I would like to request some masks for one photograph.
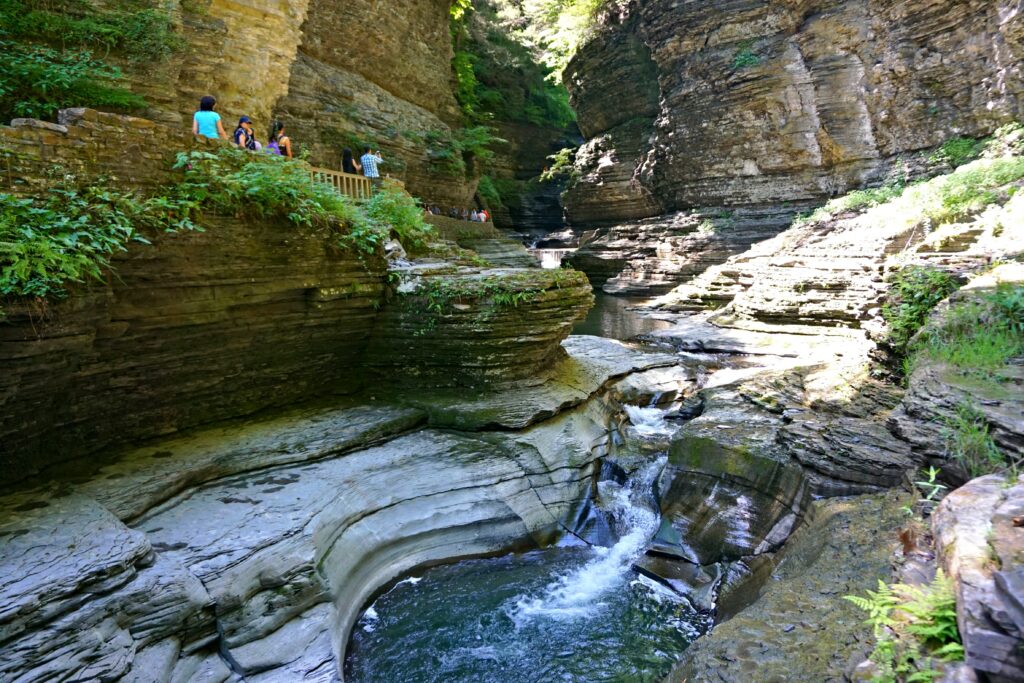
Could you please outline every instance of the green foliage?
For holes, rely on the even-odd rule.
[[[9,36],[22,40],[31,40],[56,45],[72,45],[121,53],[133,62],[157,62],[165,60],[184,46],[183,39],[176,33],[168,10],[147,8],[131,1],[125,9],[100,11],[83,2],[65,2],[53,7],[39,0],[0,0],[0,25]]]
[[[739,47],[732,60],[732,69],[736,71],[756,66],[760,64],[763,59],[753,51],[753,41],[744,41]]]
[[[477,192],[479,196],[485,203],[488,208],[495,209],[502,208],[503,204],[501,195],[494,182],[488,175],[482,175],[479,181]]]
[[[579,179],[579,172],[575,165],[576,148],[563,148],[554,154],[547,157],[551,162],[550,166],[544,171],[540,177],[541,182],[547,182],[555,180],[561,177],[565,177],[568,181],[568,185],[572,185]]]
[[[955,168],[975,159],[981,154],[985,147],[985,141],[961,137],[956,137],[947,141],[942,145],[930,156],[929,160],[934,163],[942,163],[947,164]]]
[[[1024,178],[1024,157],[979,160],[959,168],[953,173],[918,186],[924,215],[935,225],[956,220],[979,211],[996,202],[1000,195],[1000,188]]]
[[[814,222],[819,222],[850,211],[862,211],[888,202],[901,196],[906,186],[901,182],[874,188],[870,188],[854,191],[843,196],[829,201],[825,206],[818,209],[809,215],[795,221],[797,225]]]
[[[429,280],[426,284],[404,295],[425,298],[422,326],[415,332],[418,336],[434,330],[439,319],[454,312],[456,305],[472,303],[478,307],[481,320],[485,320],[502,309],[515,308],[535,300],[547,290],[579,285],[583,274],[575,270],[542,270],[517,273],[489,274],[480,277],[460,276],[451,278],[439,277]]]
[[[142,233],[148,229],[170,232],[198,229],[192,219],[197,206],[186,199],[166,197],[142,198],[136,194],[95,187],[80,189],[56,188],[39,198],[23,198],[0,193],[0,295],[11,296],[57,297],[64,295],[68,283],[102,279],[114,253],[125,251],[130,241],[148,242]]]
[[[258,218],[283,218],[297,225],[313,227],[333,227],[339,223],[350,224],[360,217],[351,200],[325,184],[311,182],[309,167],[304,164],[273,155],[255,154],[233,148],[222,148],[215,152],[195,151],[178,153],[175,168],[183,171],[185,177],[175,190],[178,194],[222,214]]]
[[[61,107],[87,106],[124,111],[134,110],[145,106],[145,99],[114,84],[123,76],[118,68],[93,59],[90,52],[57,51],[49,48],[28,46],[0,39],[0,118],[7,119],[17,117],[52,118]]]
[[[944,315],[941,323],[928,328],[915,351],[958,368],[962,373],[984,378],[996,378],[1011,358],[1024,354],[1024,286],[1003,283],[992,292],[984,294],[970,301],[954,304]]]
[[[467,161],[484,162],[494,157],[491,146],[508,142],[494,134],[494,129],[484,125],[480,125],[448,131],[430,131],[423,138],[427,148],[427,153],[432,162],[440,165],[453,175],[464,176],[470,170]]]
[[[877,683],[908,683],[933,680],[940,675],[936,668],[942,663],[963,661],[964,653],[957,626],[955,596],[950,580],[939,569],[934,580],[926,586],[912,586],[901,584],[890,586],[879,580],[878,591],[867,591],[867,597],[849,595],[843,597],[868,614],[867,622],[872,626],[876,644],[870,658],[877,668],[877,674],[872,680]]]
[[[385,228],[397,234],[399,240],[408,251],[423,250],[427,241],[434,233],[433,229],[425,223],[422,209],[418,201],[402,190],[392,185],[385,184],[363,207],[366,217],[373,225]]]
[[[989,428],[984,416],[973,404],[963,403],[957,407],[956,415],[946,421],[945,428],[946,449],[948,454],[961,464],[970,478],[1005,470],[1008,464],[989,433]]]
[[[458,101],[471,124],[495,119],[524,122],[555,128],[567,128],[575,118],[569,103],[567,90],[555,79],[551,66],[544,63],[542,49],[522,31],[531,24],[522,13],[525,8],[492,0],[478,3],[473,14],[464,14],[453,33],[455,47],[452,65]]]
[[[0,0],[0,118],[19,116],[51,118],[60,107],[88,106],[119,111],[132,111],[146,106],[143,98],[118,85],[122,78],[122,72],[105,59],[93,56],[98,51],[119,53],[132,63],[151,63],[164,61],[184,44],[176,33],[168,10],[147,8],[127,0],[125,8],[99,10],[80,0],[58,3],[41,0]]]
[[[890,287],[886,301],[882,308],[882,315],[889,328],[887,341],[897,359],[901,359],[908,355],[910,342],[927,320],[928,314],[943,300],[960,287],[956,278],[940,269],[920,266],[908,266],[897,271],[890,276]]]
[[[598,17],[604,8],[617,4],[619,0],[525,0],[522,4],[523,15],[528,19],[521,29],[524,41],[540,46],[542,58],[556,74],[560,74],[581,45],[593,35],[598,25]]]

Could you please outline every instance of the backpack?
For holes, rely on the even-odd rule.
[[[277,155],[281,155],[283,154],[280,149],[279,144],[277,140],[272,140],[266,145],[265,151],[270,154]]]

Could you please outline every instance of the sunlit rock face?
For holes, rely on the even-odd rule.
[[[569,65],[567,82],[587,141],[576,157],[581,179],[566,195],[567,217],[578,227],[603,226],[696,207],[781,206],[793,214],[804,206],[899,173],[897,160],[902,153],[929,148],[957,135],[980,137],[1022,113],[1022,21],[1018,4],[1006,1],[935,2],[734,0],[720,3],[654,0],[632,3],[604,20],[605,24]],[[785,223],[765,221],[763,238],[776,234]],[[591,249],[603,249],[601,233]]]

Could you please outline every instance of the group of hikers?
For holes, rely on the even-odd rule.
[[[265,147],[257,140],[250,116],[241,116],[233,134],[229,137],[225,131],[220,114],[215,111],[216,99],[212,96],[203,96],[200,101],[199,110],[194,113],[192,134],[208,138],[231,140],[236,147],[253,151],[264,151],[271,154],[293,158],[293,143],[285,133],[284,123],[275,120],[272,124],[268,141]],[[349,174],[362,175],[371,181],[376,191],[382,184],[379,167],[384,161],[380,151],[366,146],[362,155],[356,158],[350,148],[344,148],[342,156],[342,171]],[[448,212],[448,217],[476,222],[486,222],[492,219],[486,209],[474,210],[451,208]],[[440,207],[432,206],[425,209],[428,214],[442,215]]]
[[[250,116],[241,116],[233,134],[229,137],[224,128],[220,114],[216,110],[216,99],[212,96],[203,96],[200,101],[199,110],[195,112],[193,119],[193,134],[207,138],[231,140],[236,147],[253,151],[264,151],[271,154],[293,158],[294,151],[292,141],[285,133],[284,123],[276,120],[272,123],[268,143],[264,146],[257,140]],[[380,151],[374,151],[369,147],[365,147],[363,155],[356,160],[350,148],[343,149],[342,170],[347,173],[360,174],[370,179],[376,188],[380,186],[381,180],[379,166],[383,161]]]
[[[464,208],[460,209],[453,207],[448,210],[447,214],[448,218],[459,219],[474,222],[488,222],[492,218],[488,210],[482,208],[478,210],[474,208],[471,210]],[[444,215],[439,206],[432,205],[425,208],[426,213],[434,215]]]
[[[285,133],[285,128],[282,122],[274,121],[271,126],[268,143],[264,146],[257,140],[250,116],[241,116],[234,132],[230,138],[226,133],[219,113],[215,112],[216,100],[213,96],[205,96],[201,98],[199,110],[195,112],[193,119],[193,134],[214,139],[230,139],[236,147],[253,151],[264,151],[271,154],[293,158],[293,148],[291,140]]]

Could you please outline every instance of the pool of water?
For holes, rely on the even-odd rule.
[[[555,575],[568,575],[595,560],[596,548],[552,548],[494,559],[472,560],[430,569],[418,580],[404,580],[376,601],[354,628],[346,664],[346,681],[353,683],[406,682],[411,683],[628,682],[660,681],[689,644],[708,627],[706,617],[629,572],[587,607],[587,614],[558,614],[545,611],[530,600],[542,600]]]
[[[576,546],[551,548],[493,559],[465,561],[427,570],[422,576],[401,581],[366,610],[352,632],[346,663],[346,680],[355,683],[391,681],[462,683],[590,682],[655,682],[664,677],[687,646],[710,626],[708,618],[666,588],[635,573],[631,568],[661,523],[651,486],[666,462],[661,456],[638,470],[625,484],[605,480],[598,484],[597,513],[604,516],[616,542],[610,547]]]
[[[641,311],[630,309],[648,302],[645,298],[611,296],[598,291],[595,294],[595,303],[585,319],[576,324],[572,334],[600,336],[620,340],[626,340],[636,336],[671,327],[670,322],[653,318]]]

